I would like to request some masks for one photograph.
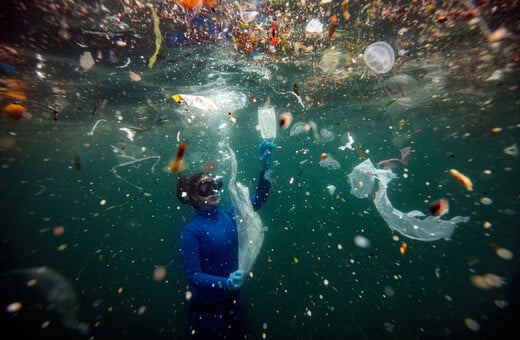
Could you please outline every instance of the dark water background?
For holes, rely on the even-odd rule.
[[[77,72],[78,52],[28,48],[23,50],[30,62],[18,69],[25,79],[31,79],[32,120],[2,119],[1,134],[16,139],[16,147],[0,151],[2,224],[0,261],[2,268],[2,322],[17,332],[43,337],[139,338],[168,339],[182,338],[186,331],[186,286],[177,249],[178,235],[185,221],[193,215],[189,207],[180,206],[174,195],[176,175],[163,170],[177,150],[176,132],[188,143],[187,161],[191,172],[208,163],[216,165],[215,172],[225,177],[228,171],[217,144],[226,139],[237,153],[239,180],[253,190],[259,168],[256,149],[261,140],[257,127],[257,110],[269,97],[278,114],[291,110],[295,121],[313,121],[335,133],[335,140],[325,144],[315,141],[310,133],[290,137],[289,130],[278,129],[275,174],[269,200],[259,213],[268,231],[254,270],[254,277],[247,280],[242,290],[245,309],[245,333],[250,338],[292,339],[373,338],[496,338],[514,330],[515,313],[518,309],[518,255],[520,251],[518,223],[518,157],[505,154],[503,149],[519,142],[519,101],[513,73],[501,84],[465,81],[475,67],[450,70],[443,61],[439,63],[447,75],[439,97],[425,99],[403,112],[390,113],[387,96],[375,87],[379,81],[372,77],[335,82],[312,65],[320,56],[302,56],[303,64],[257,63],[237,54],[226,42],[185,50],[164,50],[173,62],[160,61],[152,71],[139,62],[126,70],[102,62],[89,72]],[[413,151],[405,171],[402,167],[394,170],[398,177],[389,184],[388,196],[396,208],[402,211],[419,210],[428,214],[428,202],[444,196],[450,200],[450,217],[469,216],[471,221],[458,225],[451,239],[427,242],[395,237],[369,199],[360,200],[351,195],[346,175],[363,160],[356,151],[338,149],[348,131],[373,162],[399,156],[400,147],[411,146]],[[90,325],[90,333],[82,334],[64,328],[61,319],[46,291],[34,296],[13,283],[13,270],[45,266],[54,269],[71,283],[77,295],[78,320]],[[247,103],[232,113],[238,123],[230,123],[227,110],[213,115],[187,110],[169,98],[175,93],[192,93],[212,87],[217,92],[221,86],[243,93]],[[153,159],[117,172],[146,191],[145,195],[110,172],[118,162],[111,146],[120,143],[147,147],[161,158],[152,172]],[[273,91],[290,91],[294,82],[322,104],[301,109],[294,97]],[[471,284],[470,276],[493,273],[505,279],[505,285],[483,290]],[[66,89],[66,104],[57,121],[52,120],[48,106],[56,103],[51,86]],[[475,190],[469,193],[448,174],[452,167],[471,177]],[[35,53],[45,53],[47,80],[34,80]],[[330,153],[342,167],[330,171],[318,165],[322,152]],[[19,300],[27,301],[19,315],[6,312],[6,305]],[[152,278],[155,267],[168,264],[166,279],[158,282]],[[129,141],[119,127],[140,126],[134,141]],[[515,256],[509,261],[495,254],[496,245],[509,249]],[[353,240],[359,234],[370,240],[370,248],[357,247]],[[143,74],[142,82],[129,82],[128,69]],[[472,331],[464,324],[467,317],[479,323],[480,330]],[[442,59],[465,54],[456,49],[436,57]],[[255,71],[270,69],[272,85]],[[62,237],[52,234],[56,225],[65,227]],[[403,240],[409,245],[405,256],[398,251]],[[324,85],[310,91],[317,76]],[[480,203],[482,196],[492,198],[491,206]],[[338,188],[331,196],[326,188],[330,183]],[[88,134],[97,120],[102,119],[93,135]],[[496,300],[508,301],[507,307],[498,308]],[[47,319],[52,321],[49,327],[40,327]],[[420,73],[418,65],[408,69]],[[120,110],[124,121],[115,118]],[[212,74],[220,75],[220,84]]]

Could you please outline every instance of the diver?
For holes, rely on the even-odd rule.
[[[239,295],[245,273],[238,269],[238,240],[237,227],[233,206],[226,210],[219,208],[220,198],[219,191],[222,187],[222,181],[207,172],[199,172],[188,178],[181,175],[178,182],[176,194],[181,203],[193,206],[196,210],[196,216],[190,221],[185,224],[180,236],[180,251],[186,276],[190,286],[191,296],[189,300],[189,337],[196,339],[238,339],[241,335],[241,306]],[[264,140],[258,147],[261,169],[258,180],[255,194],[251,197],[252,205],[256,212],[268,198],[270,183],[265,175],[268,170],[272,169],[272,154],[275,144]]]

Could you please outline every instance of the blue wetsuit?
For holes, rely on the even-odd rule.
[[[234,207],[224,210],[217,208],[209,211],[197,210],[195,217],[185,225],[181,233],[180,242],[180,251],[192,295],[190,301],[190,331],[193,338],[208,339],[233,339],[240,335],[240,320],[241,316],[238,290],[233,291],[228,289],[226,282],[230,274],[238,269],[238,238],[234,211]],[[264,171],[260,171],[255,195],[251,198],[254,209],[259,209],[266,200],[270,189],[270,183],[264,177]]]

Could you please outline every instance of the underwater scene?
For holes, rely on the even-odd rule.
[[[2,215],[0,265],[0,311],[4,332],[39,339],[187,339],[194,335],[189,319],[192,290],[180,253],[181,231],[197,212],[179,200],[178,179],[202,171],[219,178],[221,207],[235,207],[240,269],[246,267],[239,293],[242,310],[240,334],[232,339],[461,339],[516,338],[519,297],[520,129],[520,1],[348,0],[147,0],[6,0],[0,12],[0,182]],[[248,197],[262,180],[269,183],[269,194],[261,209],[253,210]],[[267,165],[258,150],[264,140],[275,144]]]

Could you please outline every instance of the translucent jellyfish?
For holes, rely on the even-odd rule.
[[[341,52],[331,48],[324,51],[321,59],[319,63],[318,62],[318,67],[323,71],[327,73],[337,73],[339,72],[338,67],[340,63],[340,60]]]
[[[297,122],[293,124],[290,130],[290,136],[291,136],[300,134],[307,131],[305,131],[305,126],[308,124],[304,122]]]
[[[415,91],[417,87],[417,81],[412,77],[406,74],[402,73],[394,76],[390,78],[384,82],[386,88],[394,92],[399,94],[404,97]]]
[[[15,300],[22,301],[26,311],[35,310],[43,310],[46,316],[51,320],[62,327],[73,332],[83,335],[89,334],[91,328],[88,324],[78,320],[78,315],[80,303],[76,292],[71,282],[64,276],[52,268],[44,266],[40,267],[27,268],[10,271],[6,277],[6,286],[1,288],[3,293]]]
[[[329,155],[328,154],[326,158],[319,161],[319,165],[328,169],[329,170],[335,170],[340,169],[340,165],[338,161],[333,158],[333,157]]]
[[[333,141],[335,137],[333,132],[324,128],[323,127],[320,131],[320,142],[323,143],[327,143]]]
[[[392,47],[388,43],[381,41],[372,44],[367,47],[364,52],[364,59],[367,66],[375,72],[381,74],[389,72],[392,68],[395,60],[394,51]]]

